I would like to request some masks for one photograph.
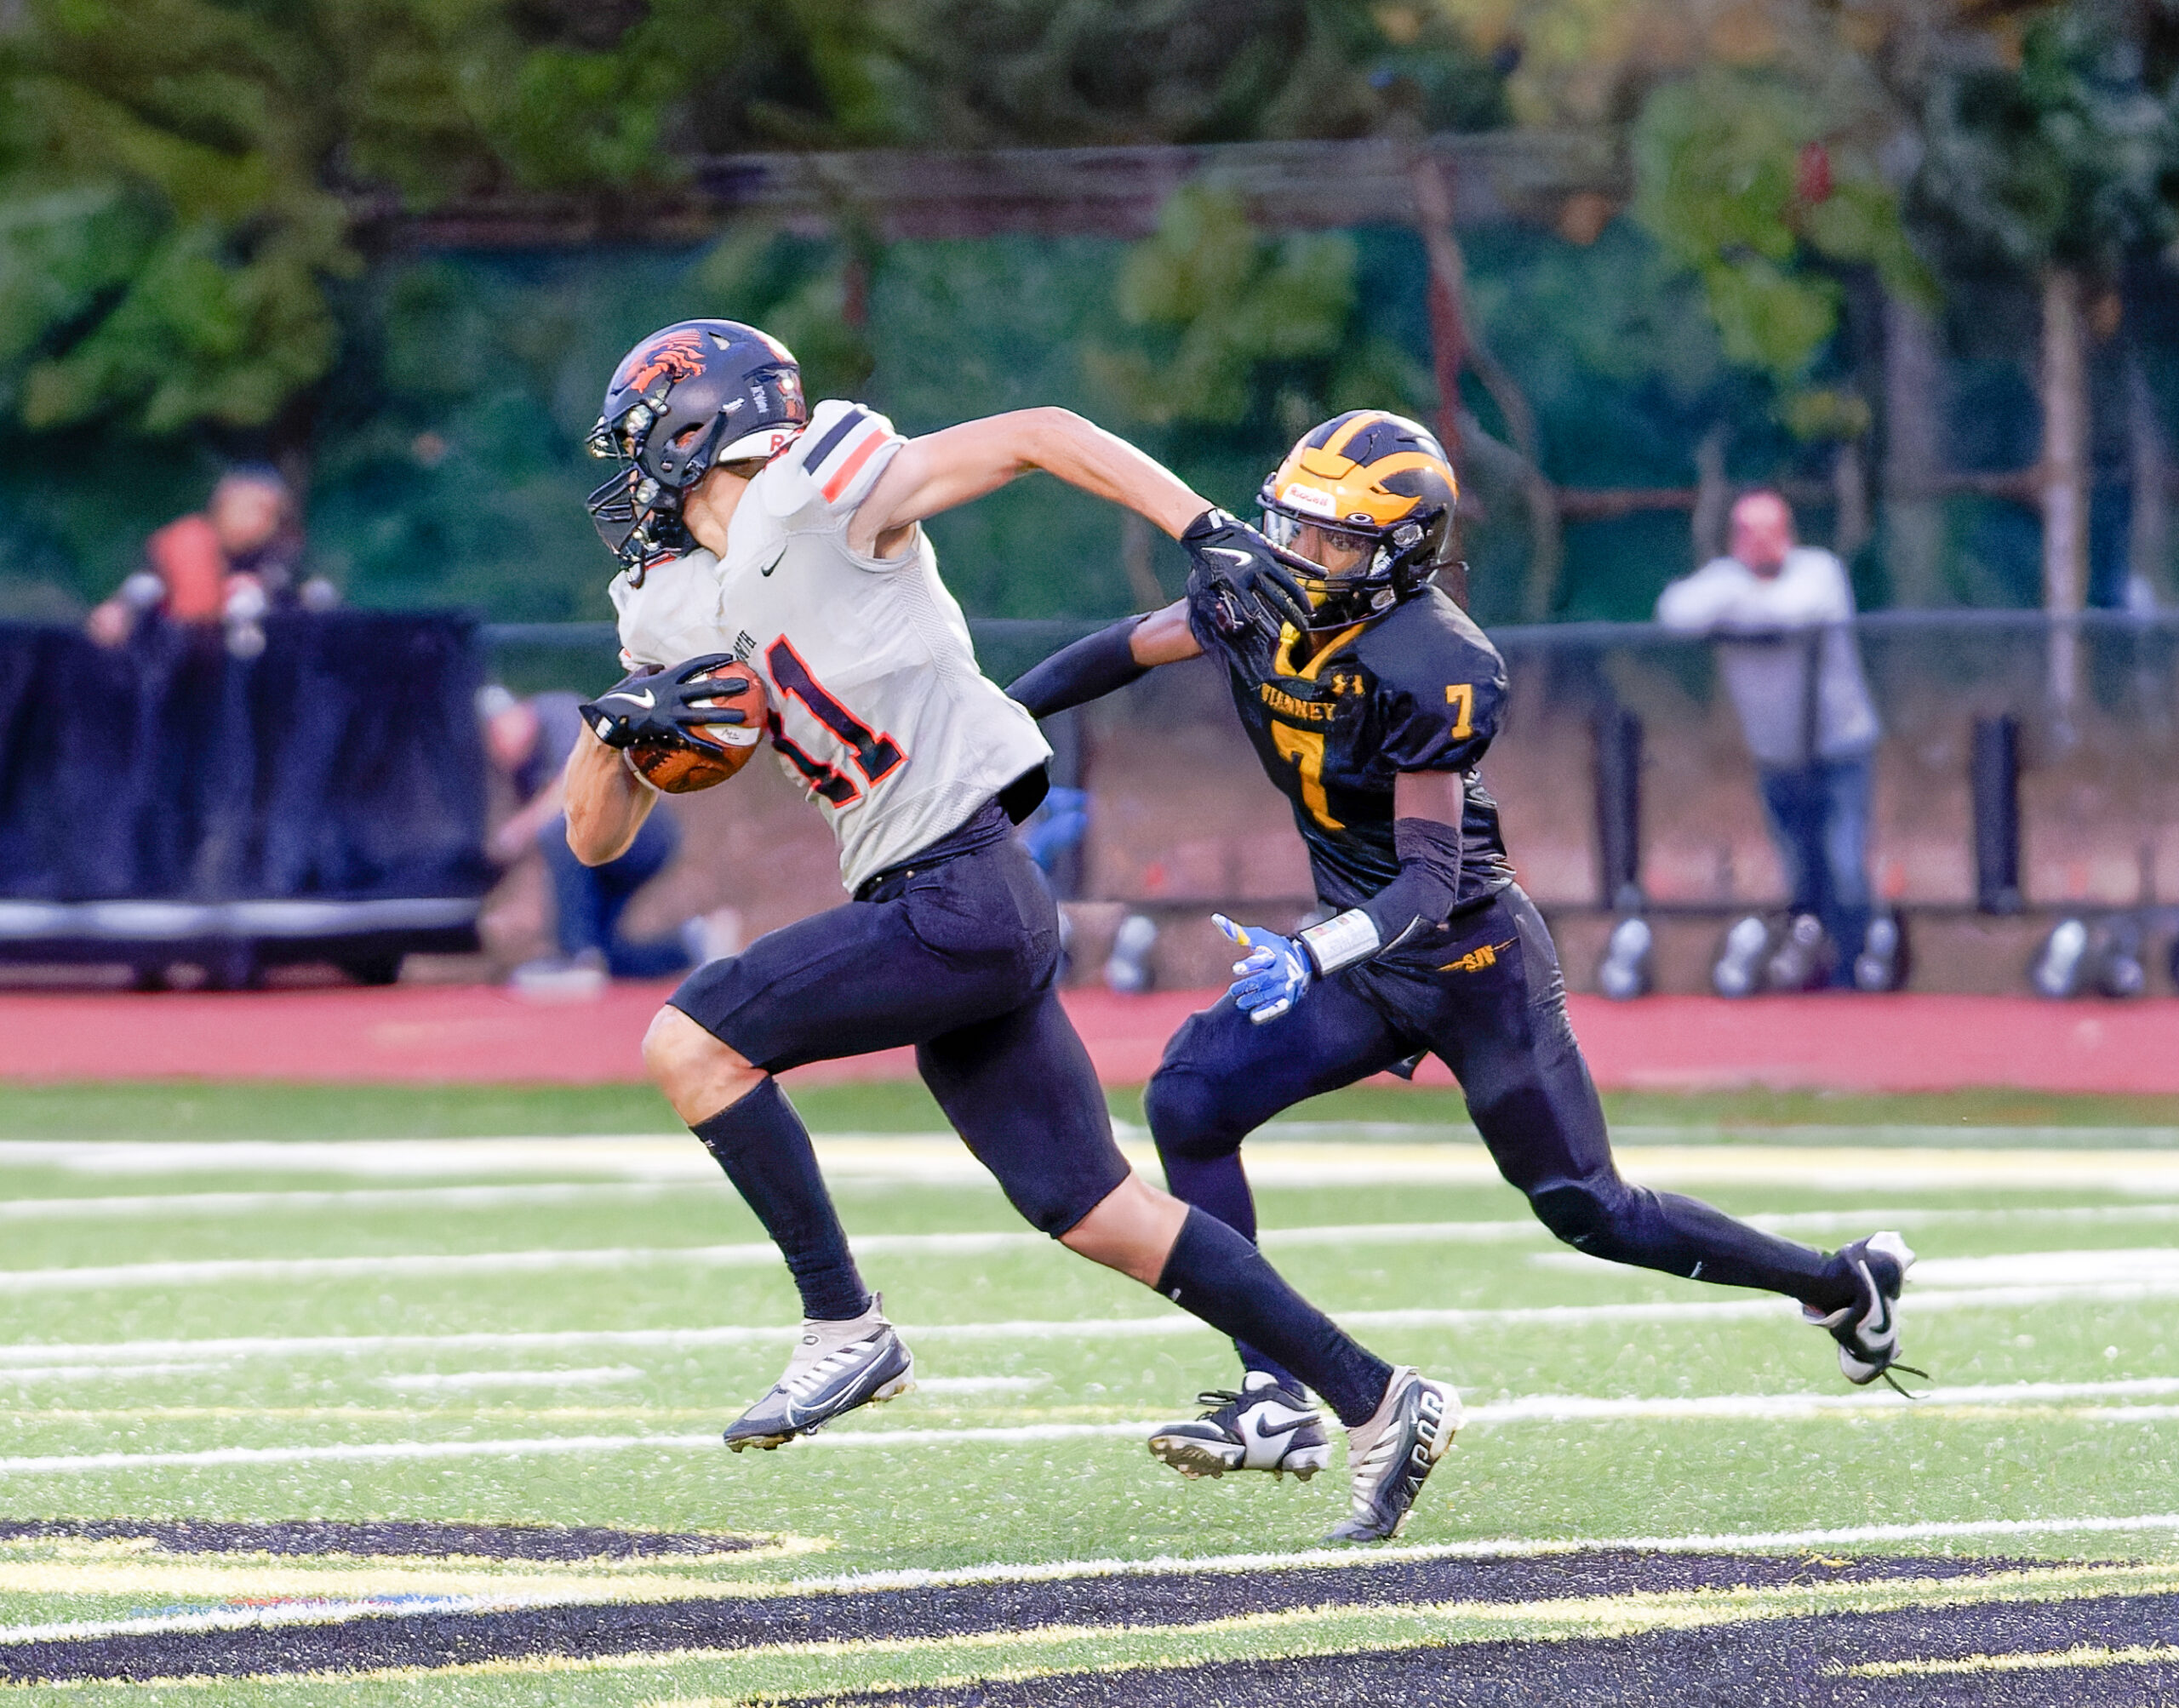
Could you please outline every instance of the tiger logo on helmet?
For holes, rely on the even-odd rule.
[[[1354,568],[1301,578],[1323,626],[1364,620],[1422,590],[1440,571],[1454,566],[1453,520],[1458,497],[1457,479],[1438,439],[1420,423],[1384,410],[1349,411],[1315,427],[1297,442],[1261,489],[1262,532],[1274,544],[1290,551],[1306,526],[1353,546],[1361,555]]]

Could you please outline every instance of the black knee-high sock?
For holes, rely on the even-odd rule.
[[[1158,1290],[1204,1321],[1248,1345],[1263,1348],[1321,1395],[1343,1423],[1351,1426],[1366,1421],[1381,1401],[1392,1374],[1391,1367],[1364,1349],[1295,1291],[1247,1239],[1202,1210],[1191,1208],[1158,1282]]]
[[[1170,1191],[1181,1201],[1210,1214],[1254,1243],[1256,1239],[1256,1223],[1252,1196],[1237,1151],[1199,1158],[1161,1148],[1161,1157]],[[1246,1372],[1268,1372],[1283,1388],[1299,1389],[1302,1381],[1265,1350],[1238,1339],[1234,1348]]]
[[[852,1258],[847,1240],[820,1172],[808,1132],[774,1079],[767,1077],[758,1088],[692,1128],[758,1216],[783,1254],[800,1294],[805,1317],[838,1322],[859,1317],[868,1306],[869,1298]]]

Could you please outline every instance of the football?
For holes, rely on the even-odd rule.
[[[708,671],[701,680],[741,680],[750,683],[749,690],[721,703],[743,710],[747,722],[696,726],[689,733],[699,747],[640,740],[627,750],[632,764],[648,782],[663,792],[679,794],[708,789],[733,777],[751,758],[765,736],[768,703],[762,678],[746,664],[735,663]]]

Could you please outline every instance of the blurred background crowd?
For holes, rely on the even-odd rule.
[[[1027,403],[1073,405],[1239,510],[1297,431],[1344,407],[1393,407],[1433,424],[1456,455],[1473,608],[1513,663],[1517,721],[1490,768],[1532,890],[1594,917],[1581,980],[1629,919],[1649,940],[1614,941],[1640,988],[1698,985],[1724,966],[1719,935],[1753,906],[1821,916],[1843,938],[1794,978],[1847,980],[1871,920],[1927,913],[1922,977],[2015,984],[2069,920],[2083,935],[2061,985],[2089,989],[2114,957],[2153,968],[2179,883],[2172,435],[2179,427],[2179,9],[2159,0],[1109,0],[1090,8],[958,0],[15,0],[0,30],[0,624],[127,649],[160,622],[217,621],[242,660],[283,614],[460,609],[478,618],[477,665],[518,702],[613,674],[605,619],[607,568],[580,502],[596,477],[581,446],[614,358],[651,327],[705,312],[759,322],[795,348],[813,394],[866,397],[910,432]],[[1124,921],[1205,900],[1307,897],[1299,869],[1247,870],[1236,825],[1276,806],[1234,770],[1215,700],[1148,686],[1061,734],[1063,778],[1092,791],[1084,841],[1055,865],[1102,962]],[[943,564],[1001,681],[1078,628],[1178,592],[1178,553],[1079,494],[1030,482],[933,525]],[[1734,501],[1759,486],[1830,565],[1825,598],[1764,621],[1830,626],[1837,661],[1785,648],[1814,703],[1849,662],[1867,717],[1784,763],[1747,718],[1746,683],[1709,644],[1728,613],[1654,627],[1667,587],[1732,552]],[[631,928],[654,945],[731,901],[757,929],[831,898],[823,858],[726,879],[730,814],[714,799],[685,807],[683,868]],[[495,849],[512,859],[551,818],[525,754],[500,766],[531,811]],[[28,811],[26,711],[5,725],[0,807]],[[548,948],[541,899],[503,960]],[[1945,923],[2028,914],[2027,938]],[[769,780],[736,795],[744,820],[774,812]],[[1766,928],[1758,961],[1792,946],[1790,914]]]

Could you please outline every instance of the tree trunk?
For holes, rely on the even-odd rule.
[[[1929,316],[1913,304],[1887,295],[1884,313],[1884,451],[1883,510],[1886,562],[1895,606],[1925,608],[1942,603],[1943,506],[1932,491],[1943,464],[1943,376],[1937,328]]]
[[[1695,458],[1697,472],[1696,498],[1690,520],[1695,562],[1697,568],[1723,554],[1725,550],[1731,497],[1725,471],[1726,426],[1722,422],[1707,430],[1696,445]]]
[[[1849,567],[1871,536],[1867,474],[1860,441],[1845,439],[1838,444],[1834,455],[1833,482],[1835,496],[1834,552]]]
[[[2060,735],[2069,736],[2079,691],[2079,637],[2077,619],[2084,605],[2088,554],[2088,496],[2086,463],[2088,409],[2080,275],[2070,269],[2052,266],[2044,280],[2042,359],[2039,378],[2043,429],[2043,453],[2039,471],[2043,529],[2043,560],[2045,609],[2050,619],[2047,690]]]
[[[1122,511],[1123,546],[1122,560],[1131,597],[1139,609],[1147,611],[1157,608],[1168,603],[1153,568],[1152,526],[1147,518],[1130,510]]]
[[[1457,382],[1461,362],[1473,368],[1502,415],[1521,466],[1519,482],[1528,514],[1530,553],[1524,615],[1531,623],[1547,620],[1553,605],[1563,556],[1557,494],[1541,466],[1540,440],[1532,408],[1512,377],[1469,326],[1466,315],[1464,260],[1451,226],[1451,197],[1435,161],[1419,157],[1413,172],[1418,226],[1430,264],[1434,352],[1438,362],[1442,442],[1458,471],[1463,463]],[[1444,304],[1450,332],[1439,333],[1437,305]]]
[[[2129,576],[2139,576],[2162,603],[2169,601],[2174,592],[2170,555],[2170,448],[2137,347],[2125,357],[2131,491],[2131,512],[2128,557]]]

